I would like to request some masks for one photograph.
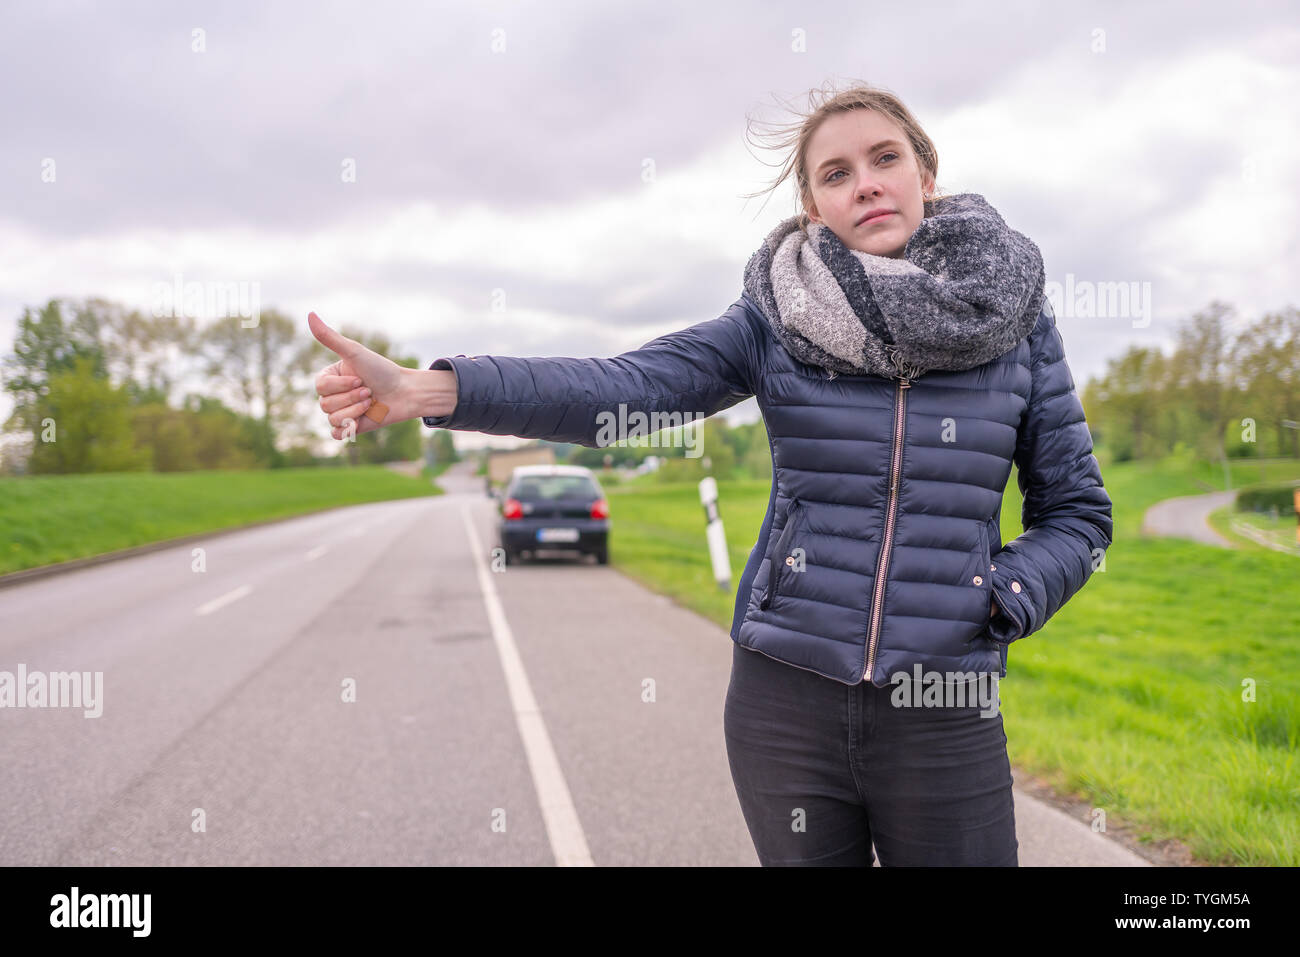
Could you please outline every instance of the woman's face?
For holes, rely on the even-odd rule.
[[[923,218],[923,190],[933,189],[933,181],[922,169],[899,125],[875,110],[857,109],[827,117],[808,141],[806,156],[813,204],[807,211],[811,221],[825,224],[848,248],[880,256],[900,259],[907,242]],[[863,222],[864,215],[883,213]]]

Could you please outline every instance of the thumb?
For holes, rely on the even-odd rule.
[[[358,349],[359,345],[356,341],[344,336],[331,328],[313,312],[309,313],[308,320],[309,328],[316,339],[323,345],[342,358],[348,358],[355,354]]]

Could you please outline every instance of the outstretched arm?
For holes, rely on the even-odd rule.
[[[610,358],[528,358],[461,355],[434,360],[429,370],[451,370],[456,376],[456,401],[450,414],[422,416],[426,426],[573,443],[589,447],[602,447],[629,436],[618,433],[623,423],[638,428],[642,435],[712,415],[753,395],[760,343],[751,318],[739,300],[720,317],[654,339],[638,349]]]
[[[989,623],[989,634],[995,641],[1010,642],[1036,632],[1080,589],[1094,571],[1094,560],[1110,546],[1112,538],[1112,504],[1102,480],[1091,437],[1050,305],[1045,299],[1043,311],[1030,337],[1032,373],[1030,405],[1021,425],[1014,457],[1023,498],[1022,521],[1025,531],[992,557],[994,600],[1000,611]]]

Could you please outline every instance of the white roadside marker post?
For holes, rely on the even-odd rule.
[[[705,511],[706,521],[706,534],[714,576],[721,590],[729,591],[731,574],[729,557],[723,524],[719,516],[717,508],[718,492],[715,478],[709,475],[699,482],[700,498]]]

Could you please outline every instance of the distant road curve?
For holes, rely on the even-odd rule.
[[[1197,495],[1177,497],[1164,500],[1149,507],[1144,516],[1142,530],[1144,535],[1187,538],[1201,543],[1230,548],[1237,547],[1209,525],[1208,517],[1212,511],[1233,502],[1237,493],[1234,489]]]

